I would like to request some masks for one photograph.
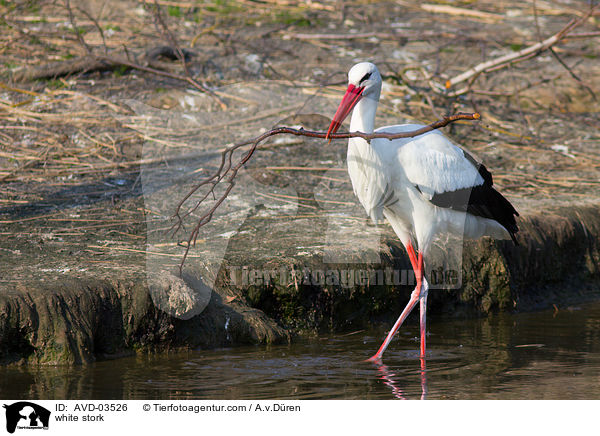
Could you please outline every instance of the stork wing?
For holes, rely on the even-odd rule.
[[[481,174],[475,160],[439,132],[434,131],[408,141],[402,146],[398,148],[398,159],[408,180],[415,186],[430,200],[437,195],[472,188],[486,183],[491,186],[492,182],[491,175],[485,169]]]
[[[397,157],[407,179],[426,199],[436,206],[466,212],[476,216],[493,219],[507,229],[513,239],[518,229],[515,218],[518,214],[509,201],[493,188],[493,179],[489,171],[469,154],[439,132],[434,131],[405,142],[397,148]],[[418,125],[402,125],[401,129],[412,130],[422,127]]]

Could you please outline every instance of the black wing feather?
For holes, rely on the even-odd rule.
[[[514,243],[518,245],[515,235],[519,231],[515,217],[519,215],[511,203],[501,194],[493,188],[493,180],[491,174],[484,165],[478,162],[470,155],[463,150],[465,157],[477,168],[479,173],[484,180],[483,184],[467,188],[439,193],[434,193],[430,201],[436,206],[466,212],[476,216],[492,219],[496,221],[504,227],[509,233]]]

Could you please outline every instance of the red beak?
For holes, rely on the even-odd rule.
[[[351,84],[350,84],[337,110],[329,127],[326,137],[330,142],[331,140],[330,135],[336,133],[339,128],[347,116],[362,97],[362,92],[364,91],[364,87],[357,87]]]

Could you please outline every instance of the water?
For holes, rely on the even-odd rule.
[[[511,315],[504,314],[482,319],[437,322],[430,316],[426,369],[422,371],[418,353],[418,324],[404,325],[384,355],[384,367],[363,361],[378,348],[385,331],[363,331],[345,335],[324,336],[281,346],[261,346],[189,352],[149,357],[131,357],[80,367],[0,368],[0,398],[17,399],[421,399],[600,399],[600,302],[562,310]]]

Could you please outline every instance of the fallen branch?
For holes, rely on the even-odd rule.
[[[158,46],[148,50],[142,55],[134,56],[135,61],[110,54],[99,55],[95,54],[43,65],[39,67],[29,67],[18,71],[13,75],[13,79],[18,82],[45,79],[53,79],[79,73],[86,73],[98,71],[109,71],[124,67],[128,69],[135,69],[187,82],[187,77],[166,70],[166,63],[158,60],[162,57],[172,61],[177,60],[178,56],[173,48],[166,46]],[[183,53],[186,60],[194,56],[194,52],[183,49]],[[138,58],[143,59],[138,62]]]
[[[215,203],[199,217],[188,238],[186,248],[179,267],[181,273],[190,248],[195,245],[200,229],[211,221],[214,214],[227,197],[235,185],[235,179],[239,171],[252,157],[260,143],[270,137],[281,134],[289,134],[299,136],[327,139],[327,132],[309,131],[302,128],[298,129],[287,127],[277,127],[253,139],[235,144],[227,148],[222,152],[220,165],[214,173],[191,188],[177,205],[172,217],[176,221],[170,229],[174,237],[183,227],[183,219],[195,212],[212,195]],[[359,137],[367,140],[382,138],[390,140],[415,137],[440,128],[459,120],[478,120],[481,116],[477,113],[460,113],[445,117],[412,132],[390,133],[380,132],[368,134],[361,132],[338,133],[330,135],[330,139],[345,139]],[[183,211],[184,205],[198,190],[207,185],[211,188],[184,213]],[[248,145],[252,145],[240,159],[237,163],[233,163],[233,154],[239,149]],[[218,198],[215,194],[215,189],[223,180],[226,184],[226,189]]]
[[[438,91],[443,90],[447,90],[462,82],[469,81],[469,85],[452,93],[453,96],[464,94],[469,91],[470,85],[478,75],[494,70],[506,67],[515,63],[529,59],[549,49],[567,37],[575,29],[585,22],[594,12],[599,7],[594,5],[585,15],[578,19],[571,20],[563,29],[546,39],[516,52],[494,59],[481,63],[458,75],[446,81],[445,86],[439,85],[433,88]]]
[[[428,12],[440,13],[458,16],[464,16],[483,20],[485,22],[496,22],[504,19],[503,15],[496,14],[475,10],[471,8],[469,9],[456,7],[447,5],[429,4],[422,4],[420,8]]]
[[[440,38],[444,37],[449,38],[454,38],[458,37],[455,33],[426,31],[427,32],[402,31],[395,31],[393,32],[371,32],[349,33],[293,33],[284,33],[284,38],[287,38],[301,40],[331,40],[335,41],[359,39],[373,38],[382,39],[423,38]]]
[[[88,56],[84,57],[46,64],[38,67],[26,67],[14,73],[13,78],[16,82],[23,82],[44,79],[51,79],[84,72],[107,71],[116,69],[122,65],[118,62],[111,62],[98,59],[92,59]]]

